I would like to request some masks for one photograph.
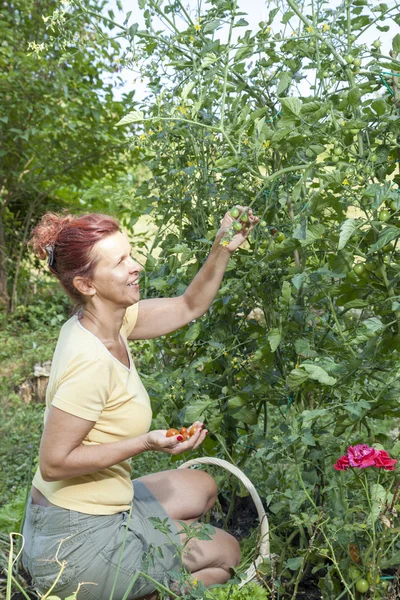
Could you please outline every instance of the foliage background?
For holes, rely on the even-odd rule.
[[[398,7],[358,0],[343,3],[334,11],[317,2],[304,5],[288,0],[283,11],[271,6],[265,22],[254,32],[234,1],[214,0],[199,14],[188,12],[180,1],[140,0],[145,27],[138,27],[127,14],[125,24],[117,24],[114,13],[102,13],[103,5],[75,2],[54,11],[51,3],[40,7],[47,12],[38,54],[17,53],[18,44],[2,54],[13,72],[15,55],[29,80],[33,63],[57,69],[43,81],[57,81],[57,101],[47,106],[48,94],[39,87],[34,119],[41,113],[44,126],[15,127],[15,123],[31,123],[17,85],[12,84],[14,110],[3,122],[10,144],[4,159],[3,209],[8,286],[3,296],[8,312],[7,333],[46,327],[45,356],[56,333],[51,327],[67,315],[45,292],[47,280],[39,276],[43,291],[32,303],[26,290],[38,276],[22,245],[33,221],[48,207],[106,211],[118,215],[129,229],[145,214],[155,228],[151,239],[136,237],[138,254],[146,263],[142,297],[168,296],[182,293],[207,256],[222,213],[234,204],[250,205],[267,222],[232,259],[219,294],[206,316],[170,336],[134,345],[138,365],[159,419],[179,425],[203,418],[212,433],[202,451],[234,462],[254,481],[269,510],[275,565],[266,569],[265,586],[285,597],[295,597],[300,584],[311,580],[325,598],[358,597],[349,569],[356,565],[361,575],[394,577],[400,551],[396,508],[397,475],[390,473],[382,482],[396,494],[390,508],[382,495],[362,497],[360,483],[333,472],[333,464],[351,443],[382,444],[394,457],[398,457],[399,331],[399,142],[400,130],[398,84],[400,35],[394,37],[388,50],[359,40],[372,24],[385,36],[389,22],[399,26]],[[136,104],[132,93],[117,104],[101,81],[105,70],[135,68],[149,84],[149,95]],[[227,520],[235,513],[236,497],[245,494],[236,483],[216,475],[229,504]],[[389,597],[382,580],[369,586],[369,597]],[[56,175],[43,145],[54,148]],[[29,452],[10,458],[26,466]],[[21,409],[16,396],[7,403],[18,414]],[[78,96],[65,96],[65,76],[69,85]],[[62,165],[73,165],[77,156],[76,169],[65,174]],[[226,41],[217,36],[222,26],[228,31]],[[312,86],[300,85],[305,76]]]

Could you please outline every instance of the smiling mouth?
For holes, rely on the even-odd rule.
[[[139,278],[134,281],[126,285],[129,287],[135,286],[138,285],[139,279]]]

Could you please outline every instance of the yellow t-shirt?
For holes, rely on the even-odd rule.
[[[127,309],[120,334],[126,345],[130,361],[129,369],[117,360],[96,336],[82,326],[76,314],[65,323],[61,330],[52,363],[46,398],[45,422],[50,404],[75,416],[96,422],[82,444],[91,445],[114,442],[144,434],[149,430],[152,416],[149,397],[134,366],[127,342],[127,338],[137,321],[138,303]],[[53,482],[44,481],[38,468],[33,480],[33,485],[52,503],[63,508],[94,515],[114,514],[128,509],[133,498],[133,487],[130,476],[131,472],[129,459],[120,463],[90,474]]]

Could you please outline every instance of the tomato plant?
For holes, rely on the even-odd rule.
[[[398,205],[400,176],[398,165],[398,106],[380,76],[383,68],[397,73],[400,38],[394,37],[388,56],[360,42],[360,34],[374,25],[400,24],[399,15],[385,4],[347,3],[333,12],[322,3],[284,2],[282,14],[273,4],[258,30],[252,31],[235,1],[217,0],[190,13],[177,1],[141,0],[145,29],[127,21],[120,31],[129,48],[121,63],[134,66],[149,83],[149,95],[120,121],[148,174],[131,197],[120,202],[129,224],[138,203],[156,229],[153,243],[140,246],[147,266],[142,288],[143,298],[182,295],[209,253],[222,215],[233,205],[250,206],[263,222],[230,260],[221,288],[206,315],[163,339],[146,341],[137,362],[144,371],[155,411],[173,423],[206,419],[212,433],[204,443],[204,452],[227,458],[256,478],[274,526],[274,542],[281,552],[276,569],[288,598],[305,573],[314,572],[326,597],[337,597],[343,592],[351,560],[361,565],[362,552],[372,552],[368,532],[381,525],[382,519],[369,516],[368,507],[360,502],[355,511],[348,508],[360,490],[333,480],[331,457],[346,442],[368,438],[379,444],[389,439],[390,420],[399,417],[398,341],[400,332],[400,266],[393,251],[385,260],[385,248],[400,237],[391,203]],[[387,569],[396,558],[393,544],[386,554],[378,544],[387,544],[385,536],[374,536],[375,556],[385,555]],[[244,214],[231,207],[234,231],[242,229]],[[237,488],[226,482],[224,492],[229,495],[233,512]],[[357,560],[349,554],[349,546],[357,539]],[[381,515],[382,503],[375,501],[373,514]],[[374,498],[380,498],[380,488],[374,488]]]

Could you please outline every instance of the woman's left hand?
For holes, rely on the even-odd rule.
[[[237,248],[241,246],[248,236],[250,232],[260,221],[259,217],[255,216],[251,208],[238,205],[234,205],[239,211],[239,215],[236,219],[231,215],[230,211],[227,212],[221,221],[220,228],[217,233],[216,240],[229,250],[230,252],[234,252]],[[242,226],[241,230],[237,231],[233,231],[233,236],[231,240],[226,239],[226,235],[231,228],[234,221],[240,222]],[[247,213],[249,221],[243,222],[239,219],[243,213]]]

